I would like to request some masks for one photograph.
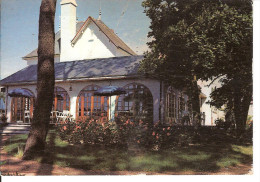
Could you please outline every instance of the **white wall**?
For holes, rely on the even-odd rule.
[[[249,107],[248,114],[248,116],[253,116],[253,103],[252,101]]]
[[[209,103],[208,105],[207,102],[211,100],[210,97],[210,95],[212,91],[215,87],[217,88],[221,87],[221,85],[218,81],[220,80],[218,79],[214,81],[214,83],[209,86],[208,86],[211,82],[211,80],[207,81],[202,81],[200,80],[197,82],[198,84],[201,88],[201,92],[206,95],[207,98],[206,98],[202,104],[201,108],[201,112],[205,112],[205,125],[215,125],[214,121],[219,118],[223,118],[224,116],[224,112],[214,108],[215,107],[211,107]]]
[[[78,39],[74,46],[72,46],[70,40],[71,42],[72,38],[76,35],[76,33],[71,36],[69,32],[71,31],[64,31],[62,28],[61,32],[61,36],[66,37],[66,41],[61,39],[61,52],[60,56],[58,55],[55,56],[55,62],[60,62],[80,60],[100,58],[118,57],[123,56],[129,56],[129,54],[122,50],[117,48],[107,37],[102,31],[100,31],[98,27],[97,27],[91,20],[85,31],[83,31],[83,33]],[[38,60],[37,56],[36,58],[32,58],[25,60],[27,61],[27,65],[32,65],[37,64]],[[71,38],[68,37],[73,37]]]
[[[102,31],[100,31],[98,27],[91,21],[87,27],[86,30],[84,30],[82,35],[79,38],[72,49],[69,56],[66,60],[79,60],[88,59],[101,58],[105,58],[119,56],[127,56],[128,54],[122,51],[118,50],[116,46],[110,41]],[[63,61],[65,60],[60,60]]]

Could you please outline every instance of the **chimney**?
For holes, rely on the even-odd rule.
[[[62,62],[67,61],[71,61],[73,53],[72,54],[73,48],[71,44],[71,41],[75,35],[76,33],[76,9],[77,5],[76,0],[62,0],[60,4],[61,4],[61,44],[60,61]]]

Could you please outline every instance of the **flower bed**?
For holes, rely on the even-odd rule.
[[[217,144],[232,140],[232,136],[231,136],[226,132],[219,129],[215,127],[203,127],[197,130],[190,126],[164,125],[158,121],[156,124],[147,123],[140,120],[139,121],[135,121],[125,118],[117,118],[115,122],[101,122],[97,120],[79,120],[75,122],[63,122],[56,125],[59,134],[61,139],[70,143],[75,144],[102,145],[115,145],[126,146],[130,143],[134,143],[141,148],[150,149],[157,149],[155,150],[173,148],[177,146],[186,146],[190,144],[207,144],[211,143],[213,144]]]

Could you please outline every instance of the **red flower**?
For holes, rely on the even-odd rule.
[[[167,130],[170,130],[170,127],[168,127]]]
[[[155,132],[153,132],[152,134],[154,137],[155,133]]]
[[[68,128],[65,126],[64,125],[63,130],[66,130]]]

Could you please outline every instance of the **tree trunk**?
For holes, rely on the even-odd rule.
[[[248,90],[247,90],[246,94],[243,94],[243,92],[239,91],[235,93],[234,100],[234,113],[235,117],[236,129],[237,137],[238,137],[242,136],[245,131],[246,127],[246,123],[251,100],[252,100],[252,90],[250,89]]]
[[[54,69],[54,40],[55,36],[54,29],[54,22],[56,6],[56,0],[42,0],[40,11],[39,25],[38,48],[38,61],[37,84],[37,98],[35,107],[34,116],[31,128],[26,144],[23,157],[24,160],[31,159],[37,155],[42,154],[44,151],[47,133],[48,133],[48,129],[50,117],[50,113],[52,108],[54,87],[55,80]]]

